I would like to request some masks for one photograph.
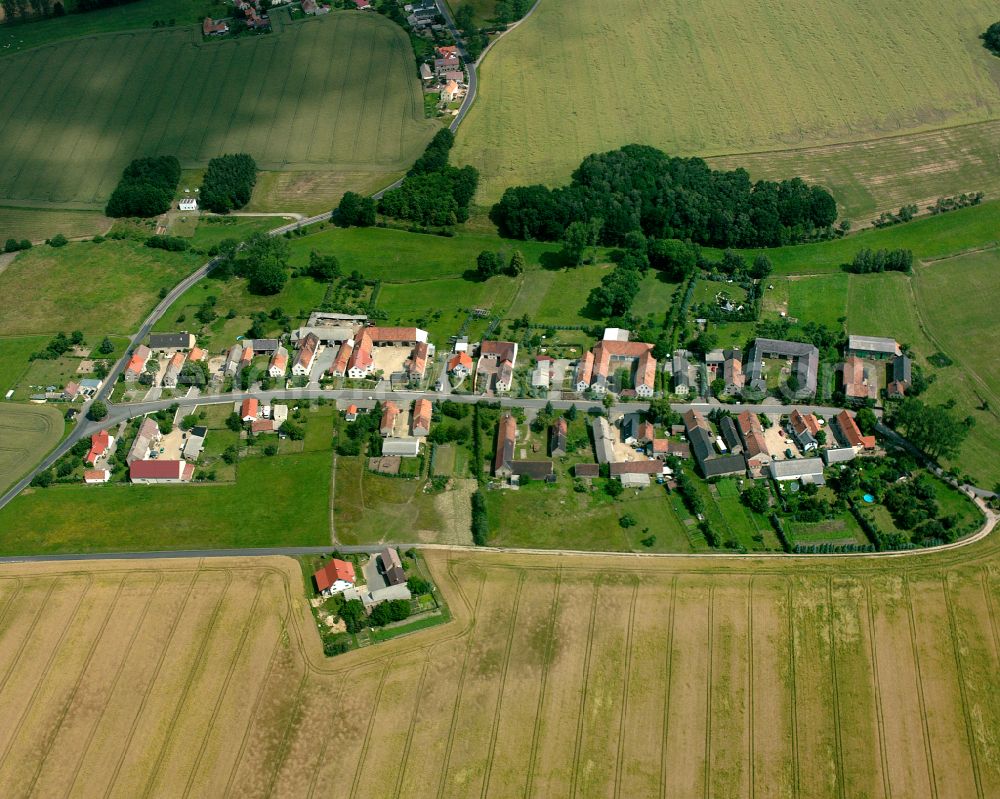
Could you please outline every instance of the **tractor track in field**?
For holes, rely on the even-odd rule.
[[[481,799],[485,799],[488,794],[494,756],[499,730],[502,705],[506,680],[508,672],[514,636],[517,626],[517,617],[519,609],[521,596],[526,576],[526,572],[520,572],[510,616],[510,626],[508,632],[496,703],[492,720],[490,740],[485,765],[485,772],[481,792]]]
[[[708,671],[706,683],[706,720],[704,750],[703,796],[711,797],[711,775],[712,727],[711,723],[712,715],[712,685],[714,677],[714,599],[715,587],[714,583],[709,586],[708,609]]]
[[[625,661],[623,670],[622,707],[620,715],[618,738],[618,747],[615,765],[614,794],[616,798],[620,797],[625,745],[625,734],[627,718],[629,686],[631,671],[633,636],[635,613],[640,580],[636,579],[633,586],[628,618],[625,648]]]
[[[933,759],[933,752],[927,718],[927,710],[917,642],[915,617],[913,613],[912,596],[909,581],[909,575],[904,571],[903,580],[905,602],[907,609],[911,646],[911,655],[913,659],[916,678],[916,685],[919,704],[926,762],[930,786],[934,799],[938,799],[938,793],[936,777]]]
[[[662,725],[660,765],[660,793],[661,799],[666,799],[668,782],[666,778],[667,766],[667,746],[669,726],[670,695],[672,679],[673,643],[676,609],[677,587],[678,576],[676,574],[672,576],[670,593],[671,597],[667,626],[667,637],[664,663],[666,682],[664,689],[664,705]]]
[[[255,613],[268,575],[264,574],[258,579],[256,592],[243,625],[239,640],[236,646],[224,679],[217,693],[216,700],[209,718],[195,759],[191,767],[182,797],[189,796],[196,776],[205,752],[219,713],[226,696],[230,682],[243,654],[252,624],[256,620]]]
[[[989,570],[985,566],[981,571],[981,583],[984,594],[993,637],[995,657],[1000,661],[1000,627],[998,627],[992,595],[989,589]]]
[[[885,716],[882,698],[877,639],[875,628],[875,617],[871,594],[870,581],[865,581],[867,626],[872,662],[873,688],[879,744],[879,750],[882,774],[883,789],[886,799],[891,799],[892,793],[888,759],[885,736]]]
[[[794,795],[799,797],[801,790],[800,763],[798,732],[798,719],[796,673],[795,667],[796,655],[794,614],[795,610],[794,599],[794,590],[792,580],[787,580],[787,607],[789,646],[789,660],[788,664],[789,672],[790,706],[791,713],[790,726],[792,750],[793,786]]]
[[[961,651],[959,631],[948,581],[947,571],[941,574],[941,584],[948,616],[948,621],[954,659],[956,667],[961,701],[963,719],[968,742],[969,753],[976,789],[977,797],[981,799],[985,796],[984,792],[975,732],[971,714],[966,678]]]
[[[60,579],[54,578],[51,582],[44,598],[37,609],[30,625],[24,636],[16,654],[7,668],[2,678],[0,678],[0,693],[1,695],[10,677],[20,660],[26,645],[33,637],[34,631],[51,596]]]
[[[323,744],[316,757],[316,761],[312,767],[307,797],[311,798],[314,794],[323,762],[325,761],[327,749],[332,736],[327,735],[324,738]],[[359,670],[362,667],[358,666],[343,673],[340,678],[334,700],[331,706],[338,707],[343,696],[345,688],[350,678],[353,674],[355,670]],[[400,795],[398,791],[393,795]]]
[[[278,776],[286,758],[289,739],[302,705],[304,691],[310,676],[309,670],[303,670],[303,674],[294,693],[294,698],[288,713],[288,719],[284,726],[274,760],[274,764],[268,784],[267,790],[265,795],[269,797],[273,795]]]
[[[67,633],[72,626],[81,607],[93,584],[92,576],[79,596],[72,611],[66,615],[66,619],[59,637],[53,646],[44,666],[39,673],[30,697],[23,709],[13,730],[11,736],[0,757],[0,768],[5,765],[12,747],[19,737],[21,728],[43,685],[47,679],[50,671]]]
[[[431,660],[431,654],[429,649],[425,654],[421,671],[414,694],[414,702],[410,713],[407,733],[402,754],[400,758],[394,789],[392,795],[397,797],[402,796],[402,786],[406,771],[415,732],[420,703],[423,696],[423,690]],[[311,798],[315,782],[315,778],[310,788],[309,798]],[[313,769],[315,774],[318,769]]]
[[[357,794],[360,781],[364,772],[364,766],[370,746],[372,734],[380,702],[391,667],[396,659],[392,657],[385,659],[378,685],[371,703],[371,710],[365,732],[354,773],[349,794],[350,799],[354,799]]]
[[[142,795],[144,798],[149,796],[157,780],[183,708],[210,641],[215,631],[222,607],[232,584],[232,574],[229,570],[225,570],[226,580],[225,584],[214,607],[205,632],[198,647],[197,652],[188,671],[178,700],[176,704],[155,762],[146,782]]]
[[[475,602],[471,610],[472,621],[469,631],[462,662],[450,724],[445,746],[445,754],[436,795],[439,799],[443,797],[447,781],[448,771],[453,750],[459,712],[464,689],[465,680],[473,639],[478,623],[478,611],[485,582],[485,570],[482,570]]]
[[[747,758],[750,799],[754,799],[756,791],[755,778],[755,745],[754,736],[755,732],[754,711],[754,685],[753,602],[754,582],[755,578],[752,574],[748,581],[747,590],[747,714],[748,745]]]
[[[202,572],[195,570],[170,628],[153,672],[150,678],[134,716],[131,726],[125,738],[121,753],[113,770],[104,795],[106,799],[111,793],[118,778],[143,712],[149,699],[175,635],[186,608],[196,582]]]
[[[109,604],[101,625],[94,636],[73,686],[58,715],[58,719],[48,732],[47,740],[43,743],[33,776],[26,794],[33,795],[36,784],[42,773],[44,764],[59,733],[71,707],[75,700],[95,654],[114,613],[117,608],[128,577],[124,576],[119,582],[114,596]],[[148,610],[149,601],[147,598],[146,609]]]
[[[23,578],[19,576],[13,578],[7,577],[2,579],[13,582],[15,586],[6,599],[0,612],[0,635],[6,629],[7,615],[11,608],[22,591],[24,583]]]
[[[560,591],[563,574],[563,569],[561,563],[557,571],[548,627],[545,652],[543,661],[539,692],[533,729],[524,796],[531,797],[538,751],[538,746],[547,687],[548,672],[554,646],[555,626],[559,608]]]
[[[836,639],[835,631],[836,623],[834,615],[833,578],[831,574],[827,579],[828,625],[828,641],[830,649],[831,690],[833,701],[833,715],[837,782],[837,793],[840,799],[845,799],[845,778],[843,758],[843,737],[841,721],[841,707],[837,668]]]
[[[577,793],[579,766],[585,722],[587,688],[589,677],[593,638],[598,602],[598,596],[603,576],[600,572],[595,580],[594,580],[584,661],[581,696],[579,705],[576,735],[571,765],[571,783],[569,795],[571,799],[575,799]]]

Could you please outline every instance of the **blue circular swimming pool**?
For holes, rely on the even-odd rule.
[[[869,504],[874,502],[874,498],[873,495],[869,494],[864,494],[863,497],[864,502],[869,503]]]

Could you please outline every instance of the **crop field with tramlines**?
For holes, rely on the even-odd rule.
[[[780,151],[934,130],[994,119],[1000,106],[1000,62],[983,48],[978,37],[997,16],[995,4],[982,0],[954,3],[896,0],[874,4],[860,0],[823,0],[805,5],[795,0],[723,0],[706,6],[675,0],[655,3],[627,0],[610,9],[602,0],[542,0],[534,14],[490,51],[481,70],[480,94],[460,132],[455,160],[481,169],[480,201],[494,201],[508,185],[563,182],[585,155],[633,142],[654,145],[672,154],[709,156]],[[962,168],[966,176],[974,176],[975,162],[946,152],[920,167],[919,150],[932,144],[915,140],[910,148],[914,187],[907,200],[936,195],[918,173]],[[890,164],[869,160],[871,200],[865,198],[861,187],[843,184],[854,209],[864,213],[897,200],[889,191],[882,195],[874,176],[888,175],[893,184],[905,179]],[[808,162],[763,154],[749,163],[762,174],[812,172]],[[994,185],[1000,172],[993,149],[976,142],[972,153],[991,152],[986,165]],[[837,180],[844,179],[828,164],[826,170]]]
[[[0,203],[30,202],[102,209],[124,166],[135,156],[175,154],[186,167],[198,166],[225,152],[249,152],[263,169],[296,171],[341,169],[355,173],[405,170],[433,133],[436,125],[426,119],[409,41],[399,27],[376,15],[337,11],[320,19],[279,25],[272,35],[202,43],[200,33],[190,28],[98,35],[46,46],[0,58],[0,134],[5,152],[0,164]]]
[[[643,559],[429,552],[426,559],[455,616],[452,623],[330,659],[322,657],[296,563],[283,559],[14,565],[0,568],[0,696],[6,719],[0,731],[0,794],[397,797],[621,796],[990,797],[1000,793],[997,591],[1000,586],[998,544],[988,539],[965,550],[884,560]]]

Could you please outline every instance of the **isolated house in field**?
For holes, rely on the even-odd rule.
[[[384,439],[393,435],[396,422],[400,413],[400,408],[392,401],[386,401],[383,406],[382,414],[380,424],[380,433]]]
[[[850,400],[857,400],[876,399],[878,395],[878,386],[874,371],[868,365],[865,360],[857,356],[848,355],[843,364],[842,378],[845,397]]]
[[[793,437],[800,449],[805,453],[819,448],[817,436],[820,429],[818,421],[812,413],[803,414],[797,409],[793,409],[789,418],[789,425]]]
[[[160,484],[189,482],[193,476],[194,465],[181,460],[171,460],[149,459],[147,460],[137,460],[130,464],[130,482],[138,484]]]
[[[759,474],[760,470],[772,461],[767,447],[762,425],[756,414],[747,411],[740,414],[737,418],[737,423],[744,446],[744,456],[751,471]]]
[[[292,368],[292,373],[297,376],[306,376],[311,372],[315,359],[319,345],[319,340],[314,334],[310,333],[305,336],[301,341]]]
[[[151,352],[150,348],[144,345],[139,345],[133,352],[124,371],[124,376],[126,381],[131,382],[137,380],[145,369],[146,364],[151,356]]]
[[[506,413],[501,416],[498,427],[496,447],[494,461],[494,475],[498,477],[509,477],[512,473],[511,466],[514,460],[514,454],[516,435],[516,421],[510,413]]]
[[[747,361],[744,365],[750,386],[760,392],[767,392],[767,381],[764,372],[764,358],[772,358],[792,361],[791,374],[796,378],[797,388],[791,393],[798,398],[813,396],[816,392],[819,358],[819,351],[815,346],[805,343],[759,338],[753,342]]]
[[[853,448],[857,451],[876,449],[876,441],[874,436],[863,436],[855,421],[847,410],[842,410],[835,418],[836,426],[839,432],[839,437],[844,444]]]
[[[518,345],[514,342],[500,341],[482,341],[476,369],[476,391],[486,393],[491,390],[497,393],[504,393],[510,390],[517,358]]]
[[[862,358],[885,360],[890,359],[901,354],[899,344],[893,339],[888,338],[854,335],[850,335],[848,341],[847,354]]]
[[[904,397],[912,382],[912,363],[910,358],[905,355],[898,355],[893,360],[891,366],[891,374],[892,378],[887,387],[887,396],[891,398],[900,398]]]
[[[155,419],[145,417],[142,422],[126,458],[126,463],[130,465],[137,461],[147,458],[152,447],[159,441],[161,436],[158,424]]]
[[[317,592],[326,597],[354,587],[356,580],[355,570],[353,564],[347,561],[334,558],[314,573],[313,578]]]
[[[271,378],[278,379],[284,377],[288,366],[289,354],[286,348],[279,345],[274,351],[269,362],[268,373]]]
[[[588,389],[601,396],[614,388],[614,377],[619,371],[627,371],[637,396],[647,398],[653,396],[655,385],[656,359],[652,356],[653,344],[628,341],[629,331],[615,328],[607,328],[604,337],[591,351],[583,356],[577,366],[576,385],[578,391],[584,391]]]
[[[185,361],[185,356],[183,352],[176,352],[170,359],[162,379],[162,385],[166,387],[176,387],[181,370]]]
[[[554,457],[561,457],[566,455],[568,425],[565,418],[559,417],[552,426],[550,436],[550,454]]]
[[[228,25],[224,19],[215,20],[210,17],[206,17],[203,22],[203,36],[219,36],[223,35],[229,31]],[[180,210],[194,210],[198,207],[194,200],[183,199],[180,203]],[[191,202],[195,202],[194,208],[185,207],[185,203]]]
[[[468,353],[463,351],[455,353],[449,360],[448,365],[448,372],[461,380],[471,373],[473,363],[471,358]]]
[[[247,398],[242,401],[240,408],[240,417],[243,422],[251,422],[259,417],[259,401],[255,398]]]
[[[86,462],[92,465],[99,459],[105,456],[114,441],[114,437],[109,434],[107,430],[102,430],[91,436],[91,447],[86,457]]]
[[[187,350],[194,348],[196,341],[195,336],[185,331],[175,333],[151,333],[149,346],[153,350],[182,349]]]
[[[381,571],[388,585],[400,585],[406,583],[406,575],[397,550],[391,547],[387,547],[380,552],[378,556],[381,567]]]
[[[430,430],[432,414],[432,406],[430,401],[424,398],[420,398],[414,402],[412,414],[412,435],[416,437],[428,436]]]

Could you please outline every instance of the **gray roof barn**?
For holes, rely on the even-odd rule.
[[[761,391],[767,391],[766,380],[763,375],[763,361],[765,357],[787,358],[793,360],[793,368],[798,384],[796,396],[810,396],[816,393],[819,352],[815,346],[807,343],[759,338],[752,343],[747,362],[744,366],[751,387]]]
[[[195,337],[187,331],[175,333],[150,333],[150,349],[167,349],[174,348],[189,349],[193,347],[195,343]]]
[[[823,475],[824,464],[821,458],[803,458],[780,461],[774,461],[770,464],[771,476],[777,481],[800,480],[805,483],[813,483],[821,485],[825,482]]]

